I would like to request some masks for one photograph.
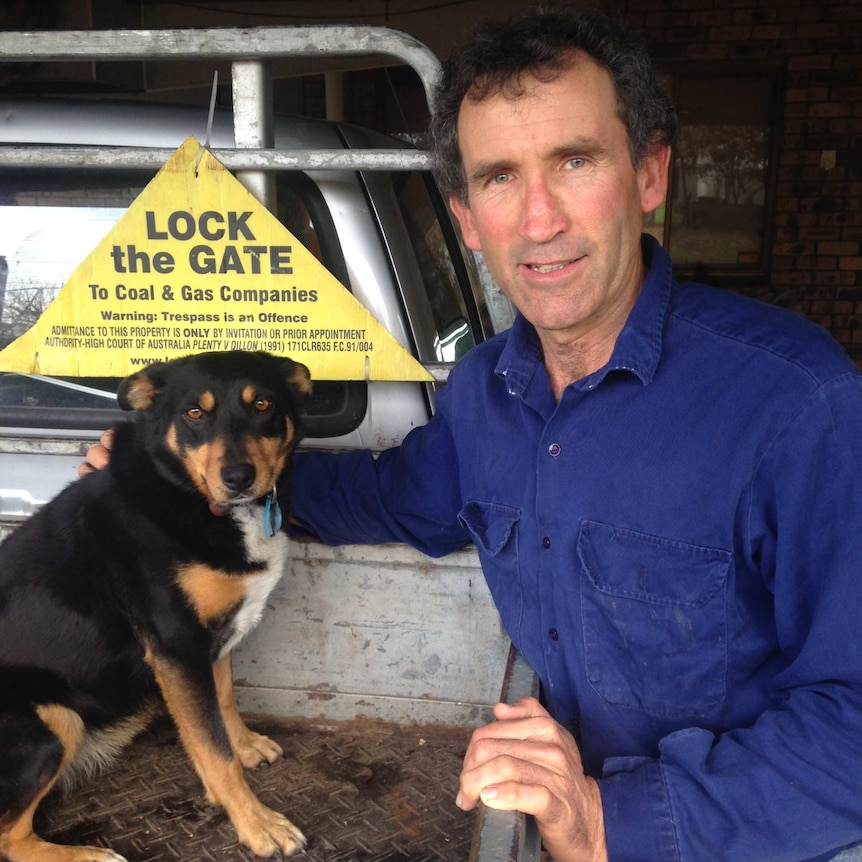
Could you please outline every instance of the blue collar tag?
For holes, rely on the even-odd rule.
[[[267,538],[273,538],[281,529],[283,521],[282,511],[277,501],[277,496],[276,489],[274,486],[271,492],[266,498],[264,509],[264,530]]]

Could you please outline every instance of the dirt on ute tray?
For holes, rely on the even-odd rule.
[[[323,726],[300,722],[249,722],[250,727],[277,740],[286,756],[273,764],[245,771],[250,785],[265,804],[289,817],[308,837],[307,850],[292,857],[309,862],[430,862],[434,860],[468,860],[475,815],[460,811],[454,803],[463,755],[469,742],[470,728],[449,726],[403,726],[371,721],[356,721]],[[207,802],[201,785],[168,719],[161,719],[127,748],[121,759],[98,777],[81,781],[71,792],[53,791],[37,812],[36,829],[43,838],[59,843],[107,846],[134,862],[209,860],[244,862],[261,859],[239,843],[223,810]]]

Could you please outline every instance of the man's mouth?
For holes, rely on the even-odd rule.
[[[568,264],[565,263],[557,263],[553,264],[528,264],[528,268],[536,272],[544,274],[561,270]]]

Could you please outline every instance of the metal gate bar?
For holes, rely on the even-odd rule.
[[[493,810],[480,803],[477,813],[469,862],[538,862],[541,856],[541,839],[533,818],[520,812]],[[539,679],[522,655],[512,645],[509,655],[500,698],[501,702],[511,704],[525,696],[539,697]]]
[[[440,62],[427,46],[403,32],[383,27],[321,25],[298,27],[217,28],[91,31],[0,32],[0,62],[56,62],[86,59],[91,61],[168,60],[231,60],[233,81],[232,94],[235,134],[239,150],[213,150],[217,156],[271,210],[272,183],[262,172],[282,169],[291,170],[343,169],[356,170],[429,170],[431,156],[425,151],[350,150],[290,151],[273,149],[265,134],[255,138],[255,130],[271,129],[273,108],[268,87],[260,84],[268,79],[270,61],[279,58],[295,58],[380,56],[409,65],[421,80],[429,108],[433,110],[434,94],[441,72]],[[159,168],[172,153],[144,148],[33,147],[0,148],[0,167],[126,167]],[[480,255],[475,255],[480,283],[496,333],[510,326],[514,315],[484,266]]]

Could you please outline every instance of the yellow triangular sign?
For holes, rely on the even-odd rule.
[[[0,352],[0,371],[70,376],[126,376],[147,363],[210,350],[263,349],[305,363],[318,380],[431,381],[430,375],[338,280],[194,138],[188,138],[155,176],[102,241],[78,267],[34,326]]]

